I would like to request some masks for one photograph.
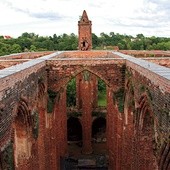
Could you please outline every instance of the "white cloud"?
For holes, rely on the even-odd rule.
[[[0,20],[0,35],[10,35],[16,37],[20,35],[24,32],[33,32],[40,35],[52,35],[55,33],[58,35],[64,33],[73,33],[77,34],[78,30],[77,25],[78,20],[84,9],[87,11],[90,20],[92,20],[92,28],[93,32],[99,35],[99,33],[104,32],[106,33],[113,32],[122,34],[135,35],[142,32],[146,36],[165,36],[170,37],[170,4],[169,0],[106,0],[108,1],[102,0],[85,0],[40,0],[0,0],[0,9],[1,13]]]

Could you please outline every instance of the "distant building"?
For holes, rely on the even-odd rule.
[[[6,35],[2,37],[4,37],[4,39],[12,39],[12,37],[8,35]]]
[[[84,9],[82,16],[80,17],[80,21],[78,21],[79,38],[79,50],[84,51],[91,50],[92,48],[92,30],[91,28],[92,24],[90,20],[89,21],[88,16],[85,10]]]

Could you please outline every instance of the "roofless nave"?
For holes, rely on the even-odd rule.
[[[0,69],[0,169],[33,170],[60,170],[67,166],[73,169],[91,166],[96,169],[125,170],[170,170],[170,65],[169,52],[161,51],[92,51],[91,28],[91,22],[84,10],[82,17],[78,23],[79,29],[79,50],[66,52],[48,52],[24,53],[1,57]],[[76,90],[76,103],[74,107],[68,107],[67,102],[67,85],[73,77],[76,82],[75,86]],[[102,107],[98,104],[98,81],[102,79],[106,87],[105,95],[107,104]],[[152,53],[154,57],[147,57]],[[69,161],[73,161],[72,165]]]

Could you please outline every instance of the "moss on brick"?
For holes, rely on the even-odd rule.
[[[48,91],[48,98],[47,107],[47,111],[48,113],[52,113],[54,108],[55,100],[56,97],[58,93],[50,89]]]
[[[67,113],[68,119],[69,117],[73,117],[77,118],[81,116],[82,116],[82,112],[70,112],[72,113]]]
[[[106,113],[102,112],[92,112],[92,116],[95,117],[101,117],[105,118],[106,117]]]
[[[13,154],[14,156],[13,151],[13,145],[11,141],[1,154],[0,162],[1,160],[2,164],[2,167],[3,165],[2,170],[3,168],[9,170],[14,170],[14,159]]]

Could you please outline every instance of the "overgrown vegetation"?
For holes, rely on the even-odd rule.
[[[0,168],[4,169],[5,170],[13,170],[14,168],[14,159],[13,155],[14,157],[13,150],[13,145],[11,141],[9,144],[1,154],[0,161]]]
[[[24,52],[33,51],[43,51],[64,50],[76,50],[78,46],[78,36],[74,34],[73,33],[69,35],[65,34],[59,35],[54,34],[53,36],[45,36],[47,37],[40,36],[34,33],[28,33],[26,32],[17,38],[8,39],[4,39],[3,36],[0,36],[0,55],[7,55],[7,54]],[[170,38],[162,37],[156,37],[154,36],[150,37],[146,37],[142,34],[139,34],[134,37],[135,36],[127,35],[122,35],[118,33],[111,32],[108,34],[102,32],[99,37],[93,33],[92,36],[93,45],[93,49],[112,49],[112,46],[118,46],[120,50],[121,49],[128,50],[170,50]]]
[[[76,106],[76,79],[74,78],[70,80],[67,86],[67,92],[66,90],[67,98],[67,107],[72,107]]]
[[[99,106],[104,107],[107,105],[106,96],[106,86],[105,82],[101,79],[99,77],[98,82],[98,106],[101,107]]]
[[[94,117],[101,117],[105,118],[106,117],[106,113],[102,112],[94,112],[93,110],[92,115]]]
[[[57,92],[53,92],[55,91],[49,89],[48,92],[48,98],[47,107],[47,111],[48,113],[52,113],[54,108],[55,101],[56,95],[57,97]]]
[[[82,112],[70,112],[72,113],[67,113],[68,119],[69,117],[73,117],[77,118],[81,116],[82,116]]]

